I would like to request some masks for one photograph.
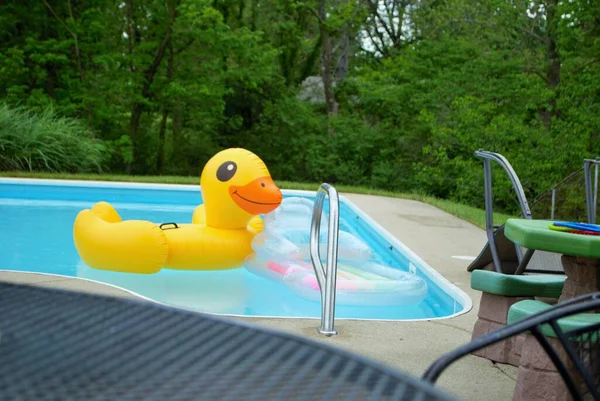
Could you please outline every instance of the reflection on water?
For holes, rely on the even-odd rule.
[[[200,311],[223,314],[243,314],[239,307],[244,307],[249,297],[249,292],[244,283],[242,272],[233,270],[215,272],[201,271],[178,271],[164,269],[157,273],[152,275],[126,273],[98,270],[88,267],[81,260],[77,266],[76,276],[117,286],[154,300],[168,305],[194,309]]]

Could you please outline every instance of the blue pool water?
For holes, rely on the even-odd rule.
[[[46,273],[95,280],[120,287],[165,304],[213,313],[252,316],[287,317],[320,317],[320,304],[300,298],[287,287],[255,275],[243,268],[223,271],[185,271],[165,270],[153,275],[138,275],[101,271],[87,267],[79,257],[73,243],[72,226],[78,212],[101,200],[111,202],[124,219],[150,220],[157,223],[168,222],[190,223],[194,208],[203,201],[198,187],[134,185],[61,182],[4,179],[0,181],[0,270]],[[362,212],[342,197],[340,204],[340,227],[366,242],[375,252],[376,261],[406,271],[412,271],[424,278],[428,285],[428,296],[417,305],[385,307],[336,306],[336,318],[403,320],[440,318],[466,312],[470,307],[466,295],[436,273],[420,259],[406,250],[386,234],[377,229]],[[301,196],[314,200],[314,192],[284,191],[284,197]]]

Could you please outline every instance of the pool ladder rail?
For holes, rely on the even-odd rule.
[[[584,175],[586,194],[587,217],[589,224],[596,224],[597,217],[598,193],[599,172],[600,166],[600,158],[593,159],[584,159]],[[594,167],[594,183],[592,184],[591,170],[592,164]]]
[[[314,268],[321,295],[321,322],[317,330],[320,334],[327,336],[337,335],[338,331],[334,327],[338,249],[339,221],[339,197],[336,189],[329,184],[323,182],[318,189],[314,206],[311,225],[310,240],[310,255],[313,267]],[[326,195],[328,197],[329,211],[327,251],[326,266],[324,267],[321,261],[320,252],[320,230],[322,214]]]

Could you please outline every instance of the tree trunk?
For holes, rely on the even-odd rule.
[[[133,161],[127,163],[126,168],[126,174],[130,175],[132,172],[132,165],[136,158],[137,149],[136,138],[140,120],[143,110],[143,106],[141,103],[135,102],[132,109],[131,118],[130,122],[129,135],[132,140]]]
[[[547,130],[551,130],[551,120],[559,114],[557,107],[556,100],[558,96],[558,87],[560,83],[561,63],[560,56],[557,45],[556,28],[556,22],[557,0],[549,0],[546,4],[546,14],[547,28],[546,47],[547,63],[546,76],[548,88],[554,93],[549,101],[549,106],[541,111],[541,118]]]
[[[163,172],[165,155],[164,156],[165,150],[165,142],[166,126],[169,114],[169,111],[167,107],[164,107],[163,110],[161,122],[159,132],[159,141],[157,158],[157,162],[156,166],[158,174],[160,174]]]
[[[73,38],[74,42],[76,63],[79,74],[80,83],[84,81],[84,77],[80,51],[79,46],[79,42],[77,33],[69,28],[65,22],[61,19],[59,17],[51,6],[46,0],[42,0],[46,6],[50,11],[56,19],[67,31]],[[73,14],[70,0],[67,1],[69,15],[73,23],[76,24]]]
[[[160,175],[163,172],[165,156],[165,147],[166,127],[168,119],[169,114],[169,110],[168,105],[165,104],[163,107],[162,116],[159,132],[159,140],[157,160],[157,171]],[[172,82],[173,76],[173,70],[174,56],[172,43],[170,40],[168,46],[167,71],[167,81],[168,83]]]
[[[321,41],[321,53],[322,57],[321,73],[324,89],[324,94],[328,112],[328,116],[332,116],[337,115],[339,106],[335,98],[332,73],[332,48],[329,33],[326,24],[327,20],[326,9],[326,0],[320,0],[318,13],[319,21],[319,26]],[[331,137],[335,134],[331,126],[328,130],[328,133]]]
[[[45,86],[46,92],[52,99],[56,100],[56,85],[57,79],[56,68],[54,64],[50,64],[46,69],[47,72],[46,77]]]
[[[321,47],[321,40],[320,35],[315,42],[313,47],[302,67],[300,74],[297,78],[294,84],[297,85],[303,82],[309,76],[313,75],[314,68],[318,61]]]
[[[349,71],[350,44],[350,36],[348,30],[349,29],[345,29],[343,34],[341,46],[341,52],[337,62],[335,74],[337,83],[343,81],[347,75]]]
[[[258,0],[251,0],[251,8],[250,27],[251,31],[256,31],[257,29],[257,22],[256,24],[257,16],[257,6]]]
[[[157,48],[152,62],[148,69],[144,72],[144,83],[141,92],[141,94],[144,99],[151,100],[152,94],[150,89],[160,65],[164,57],[167,46],[170,42],[172,33],[172,29],[175,17],[175,7],[170,0],[169,5],[169,22],[163,39]],[[145,109],[144,104],[140,102],[134,102],[132,109],[129,134],[132,140],[133,148],[133,162],[136,162],[137,150],[137,146],[136,141],[141,117]],[[128,163],[126,168],[127,174],[131,174],[132,167],[132,163]]]
[[[80,82],[84,83],[84,74],[82,64],[81,55],[79,47],[79,42],[77,33],[69,30],[73,36],[76,56],[77,65],[78,69]],[[68,4],[68,9],[71,20],[75,24],[76,22],[74,17],[70,0],[66,3]]]
[[[177,96],[173,101],[172,124],[172,143],[177,144],[181,137],[181,133],[183,124],[183,120],[182,115],[183,115],[182,104],[179,98]]]

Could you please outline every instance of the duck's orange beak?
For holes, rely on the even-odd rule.
[[[240,208],[253,215],[257,215],[271,212],[281,204],[282,198],[282,193],[270,177],[262,177],[254,180],[248,184],[243,186],[237,186],[233,185],[229,187],[229,192],[231,197]]]

